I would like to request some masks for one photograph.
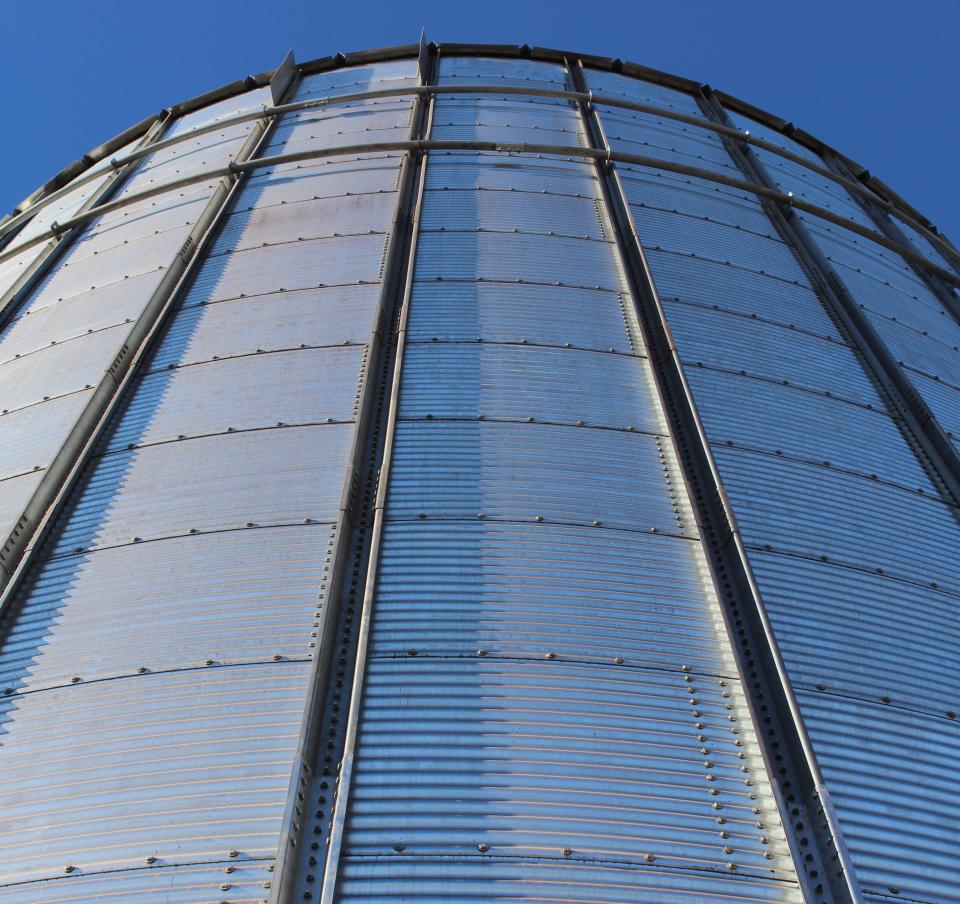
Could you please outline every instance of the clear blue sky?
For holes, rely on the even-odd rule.
[[[414,41],[423,26],[430,40],[525,43],[620,57],[707,82],[797,123],[871,169],[960,244],[957,90],[960,3],[955,0],[765,0],[683,0],[533,3],[522,0],[454,0],[411,3],[370,0],[359,2],[212,0],[98,0],[93,4],[66,0],[6,4],[0,14],[6,140],[0,142],[0,212],[5,212],[71,160],[151,112],[244,75],[274,67],[292,45],[298,59]]]

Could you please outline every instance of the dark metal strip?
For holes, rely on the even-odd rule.
[[[71,218],[62,225],[21,246],[26,248],[86,220],[160,194],[237,173],[295,162],[316,160],[334,156],[348,156],[376,152],[411,151],[421,154],[433,150],[461,150],[515,154],[552,155],[570,158],[601,159],[691,176],[778,201],[811,214],[871,240],[895,251],[906,259],[917,261],[950,284],[960,286],[960,277],[950,271],[932,264],[915,250],[898,244],[885,236],[828,210],[795,198],[773,186],[733,178],[714,171],[647,156],[575,146],[525,143],[509,144],[492,141],[460,140],[403,140],[384,142],[367,142],[330,148],[317,148],[232,163],[228,166],[183,177],[96,207],[85,213]],[[12,255],[0,252],[0,262]]]
[[[782,147],[730,126],[699,117],[648,104],[600,94],[588,94],[544,88],[487,85],[465,86],[456,85],[436,86],[419,86],[350,93],[283,105],[265,106],[259,110],[244,112],[203,125],[156,144],[155,150],[191,140],[199,135],[231,125],[262,118],[279,116],[296,110],[319,109],[360,101],[429,93],[440,94],[489,94],[511,96],[538,97],[585,102],[654,115],[704,130],[730,136],[782,157],[842,185],[848,192],[867,202],[894,213],[923,234],[933,244],[948,255],[956,253],[952,247],[918,220],[909,218],[869,190],[858,180],[827,166],[821,166]],[[0,238],[65,193],[67,189],[63,188],[45,195],[30,207],[0,223]],[[274,96],[288,76],[290,53],[277,72],[270,85]],[[110,163],[117,168],[144,156],[144,151],[136,150]],[[96,177],[93,173],[77,178],[71,185],[72,189]],[[900,242],[909,249],[909,243]]]
[[[635,225],[618,170],[605,160],[613,160],[599,115],[591,105],[581,110],[592,146],[605,153],[597,165],[606,205],[615,229],[617,245],[650,358],[662,407],[679,454],[685,484],[694,510],[733,653],[804,894],[808,901],[848,902],[857,900],[857,890],[827,876],[824,867],[839,855],[842,875],[850,871],[823,781],[816,766],[747,555],[745,546],[713,456]],[[798,825],[804,826],[803,835],[817,838],[816,850],[801,851]],[[581,66],[569,66],[576,87],[587,86]],[[828,822],[824,833],[810,831],[824,822]]]
[[[586,67],[615,72],[661,85],[696,96],[700,87],[695,81],[631,62],[595,55],[589,55],[525,45],[496,45],[461,43],[443,44],[444,55],[498,56],[509,58],[526,58],[548,62],[557,62],[567,57],[581,60]],[[314,59],[301,64],[300,71],[304,74],[327,71],[348,66],[417,56],[420,49],[417,44],[393,46]],[[958,255],[952,244],[938,234],[931,223],[881,181],[869,175],[863,167],[843,156],[849,170],[865,174],[861,181],[900,216],[923,232],[930,231],[939,247],[949,248],[952,255]],[[717,92],[725,104],[774,129],[790,136],[818,154],[833,148],[773,115],[729,94]],[[175,113],[181,114],[268,83],[274,72],[251,76],[185,101],[173,108]],[[34,202],[52,187],[57,187],[82,172],[98,159],[93,151],[65,169],[25,200],[24,205]],[[138,134],[151,122],[149,118],[105,143],[104,147],[118,147]]]
[[[419,94],[411,122],[411,146],[403,162],[393,222],[384,266],[380,296],[372,329],[349,462],[351,462],[341,498],[340,517],[327,583],[328,593],[318,634],[318,641],[290,784],[269,901],[273,904],[294,901],[308,837],[313,839],[312,848],[320,848],[315,835],[308,833],[308,824],[316,819],[311,804],[316,781],[331,770],[321,763],[320,748],[333,670],[347,672],[347,663],[334,658],[339,647],[338,630],[352,576],[363,561],[372,576],[376,571],[382,513],[379,494],[372,512],[361,498],[360,486],[373,490],[385,487],[399,367],[403,344],[403,331],[394,334],[398,298],[405,309],[409,294],[421,202],[425,156],[417,154],[417,138],[429,134],[431,95]],[[358,695],[362,680],[365,646],[362,627],[370,621],[367,597],[373,585],[370,577],[365,591],[360,634],[357,644],[354,693]],[[343,756],[334,820],[342,827],[349,782],[349,763],[352,753]],[[385,430],[377,415],[381,387],[393,369],[393,390]],[[421,37],[419,64],[421,83],[428,84],[433,79],[434,61],[425,42]],[[340,834],[332,831],[328,852],[335,877]],[[351,697],[350,717],[347,721],[345,744],[356,734],[355,707]],[[308,855],[322,860],[323,854]]]

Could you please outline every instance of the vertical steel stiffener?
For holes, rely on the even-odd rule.
[[[633,64],[533,48],[426,44],[284,64],[148,119],[49,182],[0,226],[0,426],[0,500],[7,585],[0,600],[0,895],[6,901],[268,901],[439,900],[957,902],[960,879],[952,844],[960,803],[949,775],[958,737],[960,341],[955,250],[855,163],[742,102]]]

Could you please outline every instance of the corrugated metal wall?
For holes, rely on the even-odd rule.
[[[91,900],[248,901],[267,895],[299,730],[344,485],[367,346],[377,316],[382,260],[395,209],[400,156],[381,154],[261,169],[240,190],[163,336],[97,448],[68,506],[14,599],[0,658],[3,688],[0,793],[3,901]],[[371,129],[374,137],[409,128],[412,99],[286,114],[261,149],[263,155],[339,140],[350,144],[349,130]],[[150,234],[129,252],[142,268],[157,270],[145,244],[182,242],[185,221],[198,202],[187,195],[119,211],[73,246],[78,259],[87,241],[101,245],[106,228]],[[169,148],[160,162],[149,157],[124,190],[136,190],[138,179],[161,179],[165,167],[206,166],[237,148],[250,123]],[[292,100],[405,83],[389,64],[304,78]],[[263,101],[262,89],[185,117],[172,131]],[[83,326],[101,312],[97,291],[61,302]],[[104,331],[57,347],[77,346],[85,367],[102,368],[89,347]],[[175,207],[177,223],[153,236],[154,217],[166,218]],[[10,330],[42,315],[27,305]],[[132,310],[145,296],[128,288],[121,298]],[[36,368],[44,379],[63,376],[52,364]]]
[[[569,900],[620,900],[645,894],[677,900],[799,900],[796,882],[693,519],[640,338],[592,164],[571,159],[453,153],[430,156],[404,354],[359,732],[340,862],[339,900],[550,900],[560,875],[570,871]],[[431,137],[582,142],[578,111],[566,101],[466,94],[437,99]],[[441,58],[439,83],[566,86],[564,68],[539,63]],[[477,883],[463,883],[453,863],[477,874]],[[712,887],[702,876],[720,874]]]
[[[960,519],[944,461],[927,458],[900,399],[828,293],[844,290],[949,439],[960,437],[960,342],[955,289],[940,277],[956,260],[910,223],[889,221],[873,195],[840,184],[844,164],[711,99],[600,68],[582,69],[591,98],[550,97],[579,83],[564,61],[452,52],[430,62],[425,44],[388,58],[308,65],[282,99],[300,106],[277,117],[252,115],[276,96],[264,81],[153,128],[115,154],[169,139],[124,170],[103,161],[0,246],[0,557],[9,585],[0,602],[0,901],[117,901],[833,901],[838,886],[814,875],[808,835],[845,844],[854,899],[939,904],[960,901],[958,796]],[[757,704],[758,677],[719,583],[713,536],[678,426],[643,309],[611,185],[621,193],[717,472],[784,669],[781,679],[836,810],[837,824],[800,827],[771,774],[785,755]],[[459,92],[417,99],[410,92],[336,103],[337,95],[422,86],[426,75]],[[117,204],[54,242],[48,228],[105,199]],[[775,189],[821,209],[787,221],[764,195]],[[249,156],[300,155],[238,176],[221,168]],[[377,148],[413,138],[459,143],[442,149]],[[724,122],[776,147],[739,144]],[[863,230],[908,242],[907,257]],[[332,692],[312,705],[329,660]],[[594,122],[613,162],[597,160]],[[361,471],[368,498],[354,505]]]
[[[956,508],[944,501],[851,343],[831,318],[790,246],[754,195],[687,176],[620,165],[630,208],[720,472],[749,551],[749,560],[835,804],[863,892],[885,898],[894,892],[917,901],[955,901],[956,859],[940,838],[945,820],[956,819],[960,800],[927,769],[918,769],[904,726],[926,725],[946,751],[960,742],[945,711],[956,706],[955,670],[948,662],[958,624],[950,599],[959,588],[960,536]],[[888,260],[918,297],[907,307],[891,285],[865,273],[868,241],[824,222],[831,262],[849,261],[857,280],[850,290],[869,309],[887,303],[889,332],[906,332],[921,310],[930,312],[932,294],[894,253],[875,245],[876,258]],[[637,144],[659,159],[697,151],[698,166],[710,169],[733,166],[719,136],[702,130],[692,150],[688,127],[644,115],[600,110],[612,149],[630,151]],[[871,220],[840,184],[762,148],[756,152],[781,188],[870,228]],[[589,73],[589,83],[596,93],[611,93],[612,83],[638,102],[649,99],[647,85],[621,76]],[[734,120],[755,135],[819,163],[814,154],[779,133],[741,117]],[[950,318],[936,343],[957,326]],[[940,782],[940,804],[928,803]],[[673,107],[690,100],[678,93]]]

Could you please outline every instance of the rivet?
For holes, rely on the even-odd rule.
[[[572,849],[568,847],[566,847],[562,849],[562,854],[566,857],[568,857],[572,855]]]
[[[544,658],[551,660],[555,659],[556,654],[552,652],[548,652],[544,654]]]
[[[487,651],[484,649],[479,649],[476,651],[476,655],[482,657],[487,655]]]
[[[489,844],[482,842],[477,845],[478,852],[485,852],[489,850]]]
[[[64,868],[64,872],[68,873],[72,873],[77,868],[73,865],[68,864]]]
[[[154,863],[157,861],[157,857],[153,855],[150,855],[145,858],[147,863],[150,864]]]
[[[647,862],[654,862],[656,858],[653,854],[649,853],[643,853],[643,859]]]
[[[398,852],[401,852],[405,850],[405,844],[399,842],[393,843],[393,849]]]
[[[613,661],[614,661],[614,663],[619,665],[624,663],[624,659],[620,656],[616,656]]]

